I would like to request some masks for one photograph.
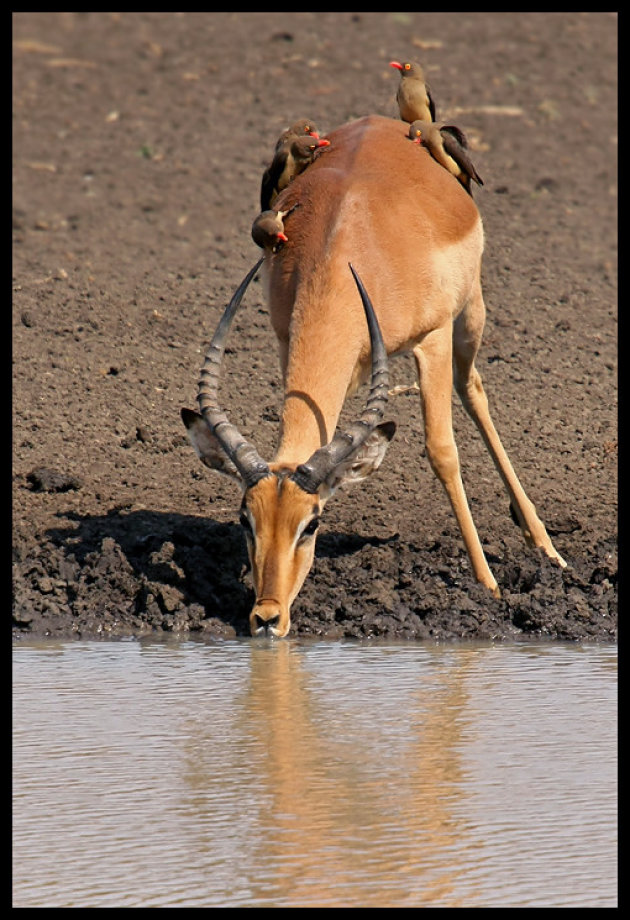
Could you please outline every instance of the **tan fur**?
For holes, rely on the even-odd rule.
[[[248,540],[253,582],[256,588],[256,602],[250,616],[253,633],[260,621],[275,620],[274,635],[285,636],[290,627],[290,606],[301,587],[312,565],[316,539],[299,539],[299,532],[306,515],[312,516],[320,511],[318,496],[307,496],[288,478],[269,477],[261,481],[245,495],[245,504],[255,525],[255,541]]]
[[[477,578],[496,593],[497,583],[487,565],[463,488],[452,430],[450,398],[454,384],[481,432],[508,491],[527,541],[563,564],[519,482],[489,416],[486,397],[474,362],[486,320],[480,278],[484,239],[480,214],[470,195],[430,156],[418,156],[418,146],[409,142],[407,124],[379,116],[365,116],[330,133],[330,147],[277,201],[280,208],[301,202],[292,222],[291,239],[280,256],[267,260],[267,292],[272,323],[281,344],[281,362],[286,392],[277,461],[296,465],[332,435],[346,394],[368,371],[369,339],[357,294],[346,266],[351,261],[360,275],[374,305],[389,355],[413,352],[418,368],[429,460],[452,502]]]
[[[363,378],[369,362],[369,338],[357,292],[346,266],[351,261],[360,275],[374,305],[389,354],[409,352],[427,332],[451,320],[463,309],[478,277],[483,241],[482,225],[476,205],[430,156],[418,156],[418,147],[409,142],[405,123],[372,115],[344,126],[329,134],[331,145],[278,201],[283,209],[298,201],[302,204],[292,217],[291,238],[280,258],[267,261],[267,289],[272,324],[284,349],[282,364],[287,392],[316,394],[317,413],[305,414],[306,402],[298,396],[287,400],[279,458],[301,459],[331,435],[348,388]],[[288,357],[289,329],[293,349]],[[330,370],[322,375],[321,368],[330,365]]]
[[[417,366],[428,460],[451,501],[476,578],[496,594],[499,589],[483,553],[464,490],[452,426],[452,391],[454,386],[479,429],[508,492],[526,540],[563,564],[513,469],[492,422],[481,380],[474,364],[483,331],[485,312],[480,280],[484,233],[478,210],[470,195],[445,169],[409,141],[405,122],[371,115],[342,126],[329,135],[330,147],[277,198],[276,207],[285,210],[299,203],[291,218],[290,239],[278,254],[266,253],[263,271],[271,321],[278,338],[285,393],[279,444],[271,469],[272,474],[245,491],[242,505],[255,534],[248,538],[257,600],[250,618],[252,632],[266,631],[284,637],[290,628],[290,606],[312,564],[315,542],[303,529],[339,485],[363,479],[380,466],[394,427],[379,426],[359,453],[340,465],[313,497],[281,474],[295,468],[332,437],[347,393],[370,371],[370,345],[364,311],[347,263],[357,270],[374,306],[389,355],[412,352]],[[185,421],[194,444],[201,417]]]

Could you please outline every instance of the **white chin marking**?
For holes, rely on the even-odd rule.
[[[273,626],[266,628],[263,624],[255,630],[254,635],[256,636],[267,637],[282,638],[283,636],[280,630]]]

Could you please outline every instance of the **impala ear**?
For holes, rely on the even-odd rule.
[[[227,455],[201,415],[192,409],[181,408],[181,416],[191,443],[201,461],[209,468],[229,477],[243,487],[243,481],[235,466]]]
[[[325,501],[340,487],[360,482],[376,471],[381,464],[396,428],[395,422],[389,421],[377,425],[357,451],[339,463],[328,476],[322,485],[320,492],[321,501]]]

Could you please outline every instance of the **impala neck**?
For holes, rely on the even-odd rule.
[[[306,460],[315,450],[329,442],[334,434],[346,393],[352,374],[352,366],[339,373],[339,368],[331,369],[326,378],[326,386],[322,386],[321,379],[316,387],[302,374],[287,378],[287,386],[282,413],[279,445],[276,453],[275,462],[287,465],[296,465]]]
[[[298,296],[291,320],[291,346],[284,375],[285,396],[282,412],[279,444],[274,462],[290,465],[303,462],[317,449],[330,441],[334,433],[348,390],[353,380],[353,373],[362,351],[369,362],[369,339],[362,307],[352,280],[346,269],[351,282],[333,296],[316,296],[311,292],[307,295],[317,301],[316,309]],[[343,349],[335,342],[336,326],[334,315],[340,310],[345,312],[347,317],[352,316],[352,324],[346,324]]]

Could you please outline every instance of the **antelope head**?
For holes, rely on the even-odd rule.
[[[245,533],[256,599],[249,618],[252,635],[286,636],[291,626],[290,608],[312,566],[317,532],[323,508],[336,489],[343,485],[363,480],[379,467],[395,430],[395,422],[381,423],[388,387],[387,353],[372,305],[359,277],[350,265],[365,310],[371,342],[372,364],[370,392],[363,412],[355,422],[333,436],[330,442],[316,450],[302,463],[290,465],[264,461],[227,418],[217,402],[218,380],[228,332],[233,318],[248,285],[262,263],[262,258],[249,272],[230,301],[213,337],[201,371],[198,394],[200,414],[190,409],[181,409],[182,418],[195,451],[205,465],[237,480],[242,489],[240,521]]]

